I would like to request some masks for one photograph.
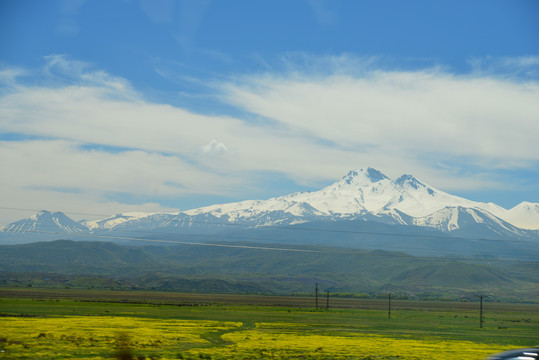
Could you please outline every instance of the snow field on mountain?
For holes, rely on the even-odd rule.
[[[477,202],[443,192],[432,187],[409,175],[403,175],[393,181],[376,169],[368,168],[352,171],[336,182],[318,191],[308,192],[299,192],[266,200],[248,200],[234,203],[218,204],[176,213],[149,213],[135,212],[119,214],[97,220],[85,221],[78,223],[61,213],[53,213],[42,211],[32,217],[15,222],[2,228],[3,232],[46,231],[59,230],[66,233],[105,231],[149,231],[163,229],[178,231],[196,226],[203,232],[203,228],[217,225],[236,224],[257,227],[298,224],[313,221],[359,220],[384,222],[390,224],[409,225],[433,228],[447,232],[461,229],[464,223],[468,226],[472,223],[479,224],[498,234],[523,236],[523,229],[531,230],[539,229],[539,204],[524,202],[509,210],[492,203]]]

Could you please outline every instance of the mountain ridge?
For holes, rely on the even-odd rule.
[[[318,191],[294,193],[265,200],[247,200],[233,203],[219,204],[173,213],[130,213],[118,214],[96,220],[76,222],[60,212],[53,213],[42,211],[32,217],[17,221],[1,228],[0,233],[15,233],[56,231],[67,234],[78,234],[101,235],[110,233],[156,231],[173,234],[216,234],[230,228],[229,224],[255,228],[290,226],[313,222],[358,221],[375,221],[391,225],[413,226],[466,236],[487,236],[513,238],[539,239],[539,216],[539,204],[524,202],[509,210],[492,203],[476,202],[441,191],[406,173],[394,180],[373,168],[351,170],[340,179]],[[524,219],[528,227],[524,228],[515,225],[519,219]]]

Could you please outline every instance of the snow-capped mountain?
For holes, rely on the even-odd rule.
[[[507,211],[503,218],[514,225],[526,229],[535,229],[539,230],[539,203],[522,202],[518,205]]]
[[[490,209],[493,205],[478,203],[445,193],[427,185],[410,175],[403,175],[395,180],[390,179],[380,172],[371,168],[365,170],[352,171],[335,183],[317,192],[294,194],[294,198],[308,203],[327,214],[340,214],[347,215],[365,212],[378,214],[393,210],[398,210],[410,216],[417,217],[428,215],[447,206],[464,206],[468,207],[479,206]]]
[[[117,214],[103,219],[88,221],[84,221],[83,223],[89,230],[102,229],[110,229],[121,226],[123,223],[135,220],[136,221],[155,215],[152,213],[132,212],[134,213],[129,213]]]
[[[426,216],[413,219],[412,224],[417,226],[430,227],[446,232],[457,231],[466,231],[468,234],[475,233],[474,235],[488,231],[492,234],[496,234],[500,236],[512,236],[517,235],[525,237],[526,231],[510,224],[488,212],[479,208],[469,208],[458,206],[456,207],[447,207]]]
[[[449,233],[457,233],[461,236],[498,236],[539,239],[539,231],[530,231],[539,228],[539,204],[522,203],[509,211],[493,203],[476,202],[440,191],[409,175],[403,175],[393,180],[377,170],[369,168],[352,171],[336,182],[318,191],[308,192],[299,192],[266,200],[253,200],[208,206],[177,213],[124,213],[98,220],[75,222],[63,214],[42,211],[32,217],[5,226],[1,231],[7,233],[31,231],[73,233],[84,233],[99,235],[123,232],[137,237],[146,234],[214,234],[219,232],[295,225],[313,222],[361,221],[382,223],[388,225],[411,226]]]
[[[312,192],[301,192],[265,200],[247,201],[204,207],[188,211],[184,213],[193,216],[204,214],[210,214],[218,218],[225,218],[231,222],[243,222],[252,223],[253,219],[265,218],[266,223],[261,222],[257,225],[271,225],[275,223],[291,223],[327,219],[333,220],[342,219],[350,219],[366,217],[372,220],[372,214],[385,222],[392,222],[400,224],[411,224],[405,218],[409,217],[416,218],[427,216],[448,207],[478,208],[498,216],[508,210],[492,203],[482,203],[451,195],[427,185],[410,175],[403,175],[393,181],[377,170],[369,168],[352,171],[338,181],[318,191]],[[273,220],[269,215],[278,212],[282,212],[277,220]]]
[[[45,232],[50,233],[59,232],[68,234],[77,233],[84,233],[88,231],[88,227],[76,222],[61,212],[55,212],[53,213],[43,210],[30,217],[9,224],[1,228],[1,231],[14,233],[37,232]]]

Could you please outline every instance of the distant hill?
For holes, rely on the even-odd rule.
[[[480,291],[491,293],[500,298],[533,298],[539,295],[539,265],[535,263],[512,263],[501,261],[460,262],[438,258],[417,258],[403,253],[375,250],[354,250],[321,246],[291,246],[292,251],[255,249],[256,243],[235,243],[233,247],[183,245],[169,246],[126,246],[102,242],[76,242],[64,240],[50,242],[0,246],[0,270],[4,284],[16,284],[15,279],[9,283],[8,278],[20,279],[23,274],[33,273],[37,284],[46,284],[38,274],[62,274],[71,278],[66,284],[81,286],[114,287],[155,289],[183,291],[255,293],[292,293],[311,292],[315,283],[319,283],[322,290],[351,293],[375,293],[390,290],[411,296],[420,296],[425,293],[456,296]],[[264,244],[266,248],[277,248],[280,246]],[[73,283],[76,278],[88,280]],[[96,281],[95,276],[108,280]],[[21,287],[26,283],[21,280]]]

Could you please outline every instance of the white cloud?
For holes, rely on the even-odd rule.
[[[73,87],[93,87],[97,89],[101,92],[115,98],[134,100],[138,97],[135,91],[133,91],[128,81],[120,77],[113,76],[101,70],[92,70],[93,66],[89,63],[70,59],[64,54],[56,54],[43,57],[47,60],[44,69],[46,74],[49,76],[50,86],[54,86],[57,81],[61,78],[65,81],[77,84]],[[62,87],[66,87],[66,82],[64,82]]]
[[[18,77],[25,75],[27,73],[24,69],[13,67],[9,67],[5,66],[0,68],[0,84],[6,85],[7,86],[11,86],[16,85],[16,81]]]
[[[524,56],[522,57],[507,57],[502,59],[502,63],[506,66],[517,67],[523,68],[521,67],[530,67],[539,66],[539,56]]]
[[[47,81],[38,86],[24,84],[24,70],[6,70],[0,77],[9,80],[0,97],[0,133],[22,134],[33,139],[24,141],[0,141],[0,161],[7,170],[0,175],[0,197],[6,206],[65,209],[72,212],[100,212],[98,204],[103,204],[102,212],[137,211],[137,201],[142,209],[157,209],[160,199],[179,199],[183,196],[198,194],[228,196],[257,191],[259,174],[275,173],[304,185],[316,187],[327,184],[354,168],[373,166],[393,177],[409,172],[434,186],[443,189],[476,189],[501,187],[500,181],[492,176],[494,168],[535,167],[539,160],[539,83],[532,81],[515,81],[486,76],[457,76],[435,69],[420,71],[386,71],[373,69],[373,59],[356,59],[347,55],[321,59],[303,73],[297,69],[287,73],[244,76],[219,85],[221,99],[267,121],[255,122],[230,116],[202,115],[169,105],[147,102],[126,80],[92,68],[90,64],[73,61],[58,55],[47,58]],[[110,194],[123,194],[132,201],[115,200]],[[322,69],[329,63],[330,73]]]
[[[220,155],[225,154],[229,152],[229,150],[225,144],[215,139],[212,139],[209,143],[201,147],[202,152],[206,154],[215,154]]]
[[[147,152],[138,150],[113,153],[97,149],[85,149],[77,142],[62,140],[29,140],[25,141],[0,141],[0,161],[7,170],[0,175],[0,196],[4,207],[40,209],[57,209],[62,211],[71,212],[106,214],[111,211],[117,212],[136,211],[154,211],[168,209],[157,203],[167,200],[167,204],[186,195],[215,195],[230,194],[239,188],[240,179],[235,175],[226,176],[200,169],[176,156]],[[181,207],[179,200],[177,208]]]
[[[423,153],[435,153],[486,160],[489,166],[507,166],[514,161],[539,161],[538,143],[539,129],[539,84],[535,82],[522,83],[496,79],[459,76],[436,72],[399,72],[376,71],[362,77],[348,76],[329,76],[319,79],[275,77],[253,77],[239,84],[223,84],[223,91],[230,102],[252,113],[271,119],[289,127],[296,134],[306,134],[335,143],[350,149],[359,149],[367,146],[386,153],[394,152],[401,155],[417,156]]]
[[[9,188],[19,187],[25,189],[77,189],[81,192],[88,192],[104,194],[111,193],[123,193],[144,196],[166,197],[197,193],[216,194],[227,191],[233,180],[213,179],[193,165],[176,156],[166,155],[138,150],[113,153],[97,149],[82,149],[79,143],[62,140],[30,140],[20,141],[0,142],[0,158],[3,164],[10,164],[10,171],[5,173],[1,182]]]
[[[502,58],[488,56],[486,57],[477,57],[470,60],[469,62],[474,72],[478,76],[501,78],[513,78],[517,76],[538,80],[539,76],[539,56],[533,55],[528,56],[514,57],[500,57]]]

